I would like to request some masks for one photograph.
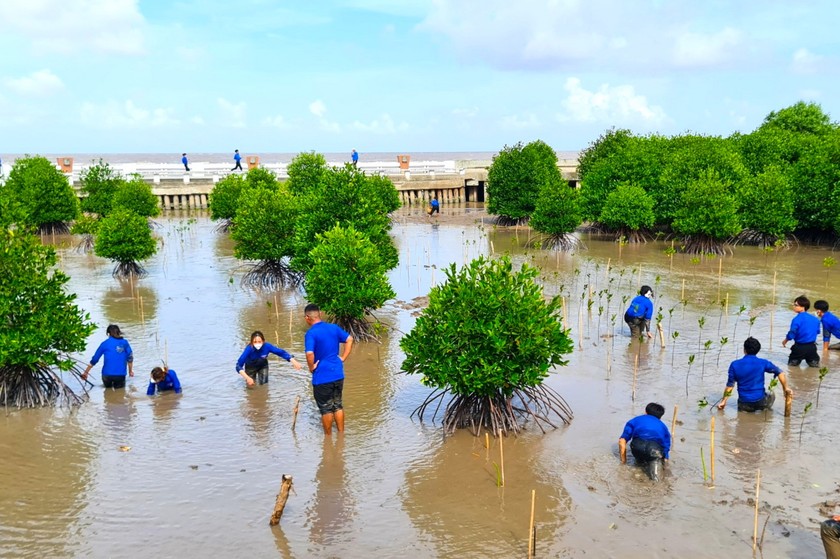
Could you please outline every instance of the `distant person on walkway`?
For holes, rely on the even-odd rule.
[[[796,298],[793,303],[793,308],[796,315],[792,320],[790,330],[781,344],[784,348],[789,340],[794,340],[788,362],[789,366],[799,366],[804,358],[809,367],[819,367],[820,359],[816,347],[816,341],[820,328],[820,320],[807,312],[810,307],[810,300],[803,295]]]
[[[774,377],[778,378],[786,397],[792,397],[793,393],[788,387],[786,376],[779,367],[767,360],[756,357],[761,348],[760,342],[751,336],[744,341],[744,357],[736,360],[730,364],[727,381],[723,397],[718,405],[718,409],[723,410],[737,383],[738,393],[738,410],[748,412],[758,411],[771,408],[775,400],[775,393],[765,389],[764,380],[765,373],[773,374]]]
[[[820,532],[826,555],[826,559],[840,559],[840,515],[836,515],[822,522]]]
[[[354,149],[353,149],[351,154],[352,164],[354,168],[356,168],[358,163],[359,156],[356,150]]]
[[[188,172],[190,171],[188,164],[188,161],[187,154],[183,152],[181,161],[185,168],[185,171]]]
[[[309,327],[305,335],[305,347],[307,363],[312,376],[313,395],[320,412],[325,435],[331,435],[333,420],[339,433],[343,433],[345,420],[342,398],[343,394],[344,370],[343,366],[352,349],[354,338],[337,325],[322,321],[319,306],[309,303],[305,308],[305,319]],[[339,357],[339,348],[344,343],[343,353]]]
[[[102,370],[102,377],[103,385],[107,388],[124,388],[126,381],[126,369],[129,377],[133,377],[133,353],[129,343],[123,337],[119,325],[111,324],[106,328],[107,339],[100,344],[90,362],[81,376],[83,380],[87,379],[89,372],[104,355],[104,362]]]
[[[664,462],[668,460],[671,443],[671,436],[667,427],[661,420],[665,410],[661,404],[650,402],[645,409],[646,415],[637,416],[626,423],[624,430],[619,440],[619,450],[621,463],[626,464],[628,442],[637,465],[642,466],[649,477],[654,481],[660,481]]]
[[[440,206],[439,201],[437,196],[436,194],[432,200],[431,199],[430,205],[430,209],[429,214],[430,218],[433,214],[437,213],[439,216],[439,208]]]
[[[840,319],[835,315],[829,311],[829,305],[827,301],[823,300],[817,300],[814,304],[817,317],[821,319],[823,334],[823,350],[840,350],[840,343],[830,344],[831,334],[840,340]]]
[[[650,286],[642,286],[638,295],[634,297],[624,315],[624,319],[630,328],[632,338],[640,338],[643,330],[647,333],[647,338],[653,338],[650,329],[650,325],[653,309],[652,299],[654,294]]]
[[[175,371],[165,367],[154,367],[151,372],[150,382],[147,389],[147,396],[153,396],[156,392],[173,391],[177,394],[182,393],[182,387]]]
[[[236,149],[234,154],[234,158],[235,164],[231,171],[234,171],[238,169],[241,171],[243,170],[241,163],[242,158],[240,154],[238,149]]]
[[[245,380],[248,387],[253,387],[256,382],[261,385],[267,383],[269,370],[268,355],[272,353],[290,362],[298,371],[303,367],[295,358],[283,349],[266,342],[262,331],[255,331],[251,334],[250,342],[244,350],[236,364],[236,370]]]

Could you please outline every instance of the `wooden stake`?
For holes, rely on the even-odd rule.
[[[503,437],[501,428],[498,433],[499,438],[500,454],[500,464],[501,482],[501,486],[504,487],[505,485],[504,461],[503,444]]]
[[[722,272],[722,258],[719,258],[719,267],[718,288],[718,292],[717,301],[719,302],[721,301],[720,294],[721,290]]]
[[[758,541],[758,526],[759,504],[760,482],[760,470],[758,468],[756,476],[755,502],[754,517],[754,525],[753,548],[753,552],[755,552],[757,547]]]
[[[792,395],[786,394],[785,395],[785,401],[784,416],[786,417],[790,417],[792,408],[792,402],[793,400]]]
[[[485,448],[488,449],[489,449],[490,445],[489,440],[489,433],[485,432]]]
[[[772,296],[772,304],[775,305],[776,301],[776,289],[777,271],[774,271],[773,283]]]
[[[676,439],[674,435],[677,415],[678,411],[678,407],[676,404],[674,407],[672,422],[671,425],[671,431],[672,449],[673,447]]]
[[[294,433],[295,430],[296,422],[296,420],[299,410],[299,404],[301,399],[300,396],[297,396],[295,402],[293,409],[293,420],[292,424],[291,429]]]
[[[290,333],[292,332],[293,316],[293,312],[290,308],[289,319],[289,325]]]
[[[277,302],[277,297],[275,293],[274,298],[274,299],[275,320],[279,323],[279,308]]]
[[[715,475],[715,418],[714,416],[711,417],[710,434],[710,469],[712,487],[713,485],[714,487]]]
[[[567,310],[566,301],[565,297],[562,297],[562,302],[563,322],[563,326],[564,330],[568,330],[567,317]]]
[[[728,291],[725,296],[724,314],[727,315],[728,315],[728,310],[729,296]]]
[[[665,348],[665,342],[663,329],[661,325],[661,323],[657,323],[657,329],[659,336],[662,350],[663,349]]]
[[[531,559],[535,556],[535,528],[534,524],[535,516],[535,490],[532,489],[531,510],[529,529],[529,537],[528,554],[528,558]]]
[[[145,325],[144,315],[143,300],[142,296],[138,296],[139,303],[139,307],[141,322],[141,324]]]
[[[639,356],[637,352],[634,361],[633,381],[632,390],[632,401],[635,402],[636,384],[637,375],[638,369]]]
[[[682,282],[681,301],[685,301],[685,279],[683,279]]]
[[[611,258],[608,258],[605,271],[605,282],[609,288],[608,282],[609,284],[609,274]]]
[[[281,486],[279,494],[277,495],[273,513],[269,523],[272,526],[278,525],[284,509],[293,484],[293,479],[291,475],[283,474],[281,480]]]
[[[583,350],[583,309],[582,302],[579,311],[579,348]]]
[[[490,243],[491,251],[491,255],[493,255],[495,254],[494,245],[493,241],[491,239]]]

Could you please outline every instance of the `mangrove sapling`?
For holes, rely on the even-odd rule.
[[[713,343],[712,340],[708,340],[704,343],[703,350],[703,356],[701,370],[701,382],[703,381],[704,377],[706,355]]]
[[[686,399],[688,396],[688,386],[690,374],[691,367],[695,359],[695,355],[691,354],[688,359],[688,366],[687,370],[685,386],[686,390]]]
[[[672,343],[672,348],[673,346],[672,353],[671,367],[673,371],[674,365],[674,358],[676,351],[676,341],[679,336],[679,332],[675,330],[671,333]]]
[[[755,316],[750,317],[749,322],[748,337],[751,336],[751,330],[757,318],[757,315]]]
[[[829,279],[829,272],[832,267],[838,263],[836,259],[832,257],[827,257],[823,259],[822,264],[826,270],[826,282],[825,286],[828,287]]]
[[[730,340],[726,337],[722,337],[720,340],[720,345],[718,354],[716,362],[716,367],[719,368],[720,366],[720,360],[722,351],[724,347],[728,342]]]
[[[808,413],[812,406],[811,401],[804,406],[800,427],[799,438],[799,444],[801,447],[801,442],[804,425],[805,420]]]
[[[493,261],[481,256],[459,270],[454,264],[446,269],[447,280],[430,290],[428,307],[419,316],[412,331],[399,342],[406,356],[401,369],[409,374],[420,374],[424,385],[435,389],[413,413],[422,421],[430,405],[434,408],[433,421],[442,402],[447,400],[443,416],[444,433],[450,434],[459,428],[468,428],[477,436],[483,428],[495,433],[517,433],[521,430],[520,419],[531,419],[544,432],[545,426],[556,427],[553,416],[568,424],[573,416],[563,397],[542,383],[553,366],[567,364],[562,355],[572,351],[573,343],[559,320],[561,298],[556,296],[546,301],[542,289],[534,280],[540,272],[525,263],[515,272],[508,256]]]
[[[733,329],[733,334],[732,339],[737,341],[737,333],[736,335],[738,323],[743,312],[746,311],[746,306],[742,305],[739,308]],[[735,355],[737,359],[737,354],[738,348],[736,343],[735,346]]]
[[[821,385],[824,378],[828,374],[829,370],[827,367],[821,367],[819,370],[819,379],[816,403],[817,408],[819,405],[819,400]]]
[[[703,479],[704,483],[706,483],[708,479],[708,477],[705,459],[702,445],[700,448],[700,454],[702,467]]]
[[[702,334],[703,328],[705,324],[705,316],[701,316],[698,320],[698,351],[700,350],[702,341]]]

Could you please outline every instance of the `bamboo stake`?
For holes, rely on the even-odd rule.
[[[760,482],[760,469],[757,469],[756,480],[755,498],[754,521],[753,549],[754,553],[757,547],[758,539],[758,526],[759,504]]]
[[[609,380],[611,373],[611,350],[609,344],[607,347],[607,377]]]
[[[605,283],[609,284],[608,283],[609,279],[609,274],[611,258],[608,258],[605,271]]]
[[[274,296],[274,303],[275,317],[275,321],[279,323],[279,311],[276,293]]]
[[[724,314],[728,316],[729,295],[727,291],[725,298]]]
[[[710,436],[710,466],[711,480],[712,486],[714,486],[715,478],[715,418],[714,416],[711,417]]]
[[[293,409],[293,422],[291,428],[293,432],[295,431],[296,421],[297,416],[299,411],[300,396],[297,396],[295,402]]]
[[[501,482],[501,486],[504,487],[505,485],[504,461],[503,444],[503,437],[501,429],[499,429],[498,434],[499,438],[500,454],[500,464]]]
[[[562,314],[563,320],[563,326],[564,330],[568,330],[567,317],[567,310],[566,301],[565,297],[562,297],[562,308],[563,316]]]
[[[289,325],[290,335],[292,331],[293,319],[293,312],[290,308],[289,317]]]
[[[535,490],[532,489],[531,500],[531,511],[529,529],[529,535],[528,558],[531,559],[535,556],[535,528],[534,524],[535,516]]]
[[[142,296],[138,296],[139,302],[139,307],[141,322],[141,324],[145,325],[144,315],[143,300]]]
[[[772,304],[775,305],[776,301],[776,291],[777,275],[777,271],[774,271],[773,283],[772,296]]]
[[[494,244],[492,240],[490,241],[491,255],[494,255],[495,253]]]
[[[639,356],[637,352],[634,361],[633,381],[632,390],[632,401],[635,402],[636,386],[637,375],[638,369]]]
[[[292,487],[292,475],[284,474],[281,479],[281,487],[276,499],[274,510],[269,523],[272,526],[278,525],[286,504],[290,492]]]
[[[676,404],[674,407],[672,422],[671,425],[671,431],[672,449],[676,440],[674,435],[675,429],[678,410],[678,406]]]
[[[489,461],[489,451],[490,447],[489,434],[486,430],[485,432],[485,446],[486,460]]]
[[[682,282],[681,301],[685,301],[685,279],[683,279]]]
[[[579,311],[579,348],[583,350],[583,309],[581,304]]]
[[[792,408],[792,403],[793,399],[791,395],[787,394],[785,394],[785,401],[784,416],[786,417],[790,417]]]
[[[657,323],[657,328],[660,340],[662,350],[663,349],[665,348],[665,344],[664,333],[661,323]]]
[[[720,258],[719,261],[718,285],[718,289],[717,300],[719,303],[721,300],[720,295],[721,291],[722,273],[722,258]]]

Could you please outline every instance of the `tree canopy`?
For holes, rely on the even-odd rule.
[[[107,163],[100,159],[99,162],[84,169],[80,175],[81,192],[82,196],[81,203],[81,208],[84,212],[96,214],[101,217],[106,215],[110,212],[115,194],[124,181],[122,175]]]
[[[68,223],[73,221],[79,214],[79,201],[67,178],[53,163],[41,156],[27,156],[16,161],[5,183],[0,186],[0,198],[7,199],[2,205],[3,212],[2,221],[8,223],[16,223],[22,226],[37,228],[43,232],[48,231],[65,232],[69,230]]]
[[[497,215],[501,224],[513,224],[528,221],[535,209],[542,187],[558,188],[564,182],[557,164],[557,156],[553,149],[544,142],[538,140],[525,145],[519,143],[513,146],[505,146],[494,158],[488,172],[487,192],[488,196],[487,211],[492,215]]]
[[[153,237],[146,218],[124,208],[119,208],[114,210],[106,217],[101,220],[96,238],[94,250],[97,256],[107,258],[117,263],[113,273],[115,277],[126,277],[130,275],[145,275],[145,270],[139,263],[155,254],[157,250],[157,243]]]

